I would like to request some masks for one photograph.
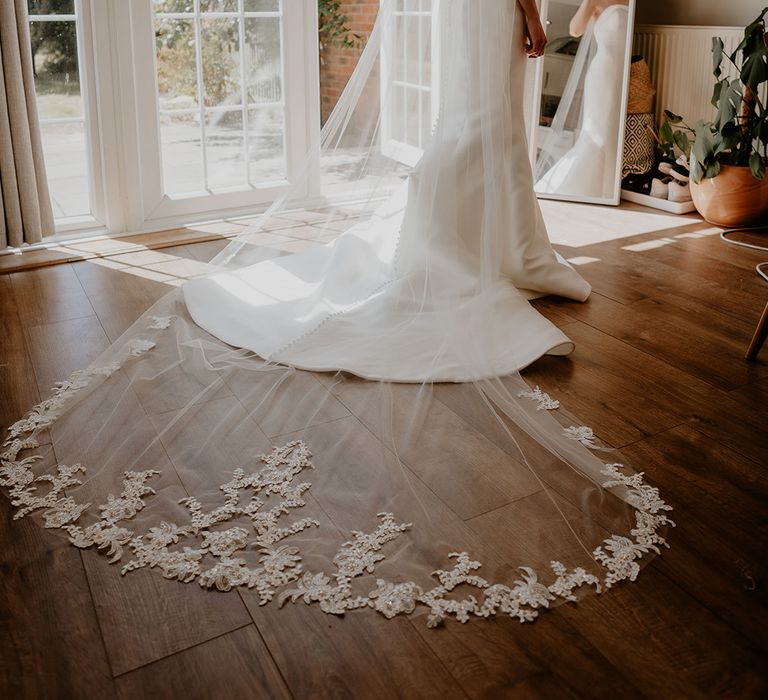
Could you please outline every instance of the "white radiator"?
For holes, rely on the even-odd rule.
[[[652,80],[657,90],[655,108],[657,124],[661,123],[663,111],[667,109],[681,116],[692,126],[700,119],[711,119],[714,111],[711,100],[715,80],[712,71],[712,37],[719,36],[724,40],[726,53],[732,52],[743,37],[743,28],[732,27],[651,25],[637,24],[634,31],[633,54],[645,57],[650,67]],[[726,58],[723,63],[724,70],[729,65]]]

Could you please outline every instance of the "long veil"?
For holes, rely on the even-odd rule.
[[[388,617],[424,611],[428,624],[505,614],[529,622],[544,608],[630,580],[664,543],[669,505],[600,438],[599,426],[584,426],[540,388],[528,386],[518,371],[545,353],[566,354],[571,340],[530,306],[528,299],[553,292],[582,302],[590,292],[585,282],[551,250],[535,198],[523,124],[524,34],[516,3],[491,0],[385,0],[356,70],[302,171],[294,174],[285,195],[211,261],[205,274],[166,294],[89,366],[72,374],[9,430],[0,476],[20,517],[32,517],[77,547],[101,552],[117,578],[142,570],[218,593],[235,589],[264,605],[314,605],[332,615],[362,608]],[[290,225],[306,245],[287,254],[269,246],[276,227]]]
[[[538,186],[545,174],[571,150],[583,127],[583,99],[585,78],[590,64],[596,52],[597,47],[594,38],[594,23],[591,19],[579,41],[578,46],[571,65],[566,83],[551,122],[537,145],[537,154],[534,171],[534,179]]]

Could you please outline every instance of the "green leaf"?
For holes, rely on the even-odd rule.
[[[755,136],[760,142],[764,144],[768,144],[768,120],[763,120],[758,122],[756,126],[756,132]]]
[[[665,119],[672,124],[676,124],[682,122],[683,118],[680,116],[675,114],[669,110],[664,109],[664,113]]]
[[[765,26],[765,15],[768,14],[768,6],[766,6],[761,12],[756,19],[745,28],[745,34],[749,34],[757,29],[762,29],[764,34]]]
[[[763,41],[762,47],[750,53],[746,57],[741,72],[740,78],[743,83],[756,91],[760,85],[768,80],[768,49]]]
[[[661,127],[659,131],[659,137],[663,143],[669,143],[673,142],[674,134],[671,126],[669,122],[664,122]]]
[[[687,134],[681,131],[674,132],[674,142],[680,150],[682,152],[687,155],[689,151],[690,147],[690,141]]]
[[[742,135],[741,131],[735,123],[731,121],[725,124],[720,131],[723,150],[729,150],[735,147],[741,139]]]
[[[726,78],[715,83],[714,88],[713,95],[711,99],[711,104],[717,108],[720,98],[722,92],[723,86],[729,84]]]
[[[695,126],[696,137],[691,150],[691,171],[694,181],[697,182],[706,177],[712,177],[719,172],[719,164],[716,160],[715,156],[717,144],[712,124],[700,120]],[[721,139],[718,132],[717,137],[719,143]]]
[[[702,180],[704,176],[704,170],[698,160],[694,152],[692,150],[689,161],[689,165],[691,177],[694,182],[698,184]]]
[[[743,38],[731,56],[731,60],[735,62],[736,56],[739,51],[747,50],[745,49],[752,42],[756,36],[761,36],[765,34],[765,23],[764,18],[768,11],[768,7],[765,7],[757,18],[751,23],[745,27]]]
[[[759,180],[763,180],[765,176],[765,161],[758,152],[754,152],[750,155],[749,162],[750,168],[754,177]]]
[[[713,152],[715,156],[721,153],[725,150],[724,141],[720,131],[716,131],[712,137],[713,148]]]
[[[703,177],[706,179],[715,177],[719,174],[721,167],[719,161],[714,161],[708,165],[705,172]]]
[[[713,73],[718,79],[722,73],[721,66],[723,58],[724,44],[723,40],[719,37],[713,37],[712,40],[713,68]]]
[[[717,129],[722,129],[726,123],[734,120],[742,101],[742,96],[739,79],[735,78],[730,82],[725,90],[721,92],[718,104],[718,112],[715,121],[715,125]]]

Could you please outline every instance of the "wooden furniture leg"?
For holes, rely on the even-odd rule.
[[[768,336],[768,305],[767,303],[756,329],[752,340],[746,354],[746,360],[755,360],[766,339]]]

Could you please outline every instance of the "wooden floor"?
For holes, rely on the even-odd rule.
[[[548,299],[535,303],[577,343],[571,358],[544,358],[524,373],[631,458],[675,508],[670,552],[652,562],[637,582],[544,615],[531,626],[504,619],[427,630],[422,619],[389,621],[365,612],[337,619],[305,606],[282,610],[258,607],[248,595],[211,593],[140,572],[121,580],[96,553],[78,550],[29,521],[13,521],[8,501],[0,497],[0,698],[228,698],[417,697],[624,698],[767,697],[768,611],[766,549],[768,516],[768,346],[755,364],[742,358],[768,294],[752,267],[767,255],[723,245],[715,230],[693,217],[677,219],[632,207],[619,210],[545,202],[545,214],[558,248],[595,287],[586,305]],[[224,241],[134,252],[0,276],[0,424],[3,429],[26,412],[58,380],[89,362],[171,285],[199,272]],[[264,238],[264,244],[281,250],[300,250],[310,222],[295,219]]]

